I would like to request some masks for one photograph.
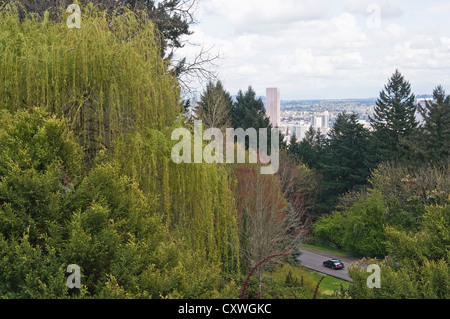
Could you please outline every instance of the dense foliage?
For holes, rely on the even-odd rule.
[[[176,164],[171,160],[171,131],[182,126],[193,132],[192,125],[183,116],[178,73],[163,56],[167,49],[181,47],[180,37],[189,33],[187,19],[175,14],[180,1],[123,1],[134,9],[121,8],[119,12],[102,11],[91,4],[83,7],[83,27],[70,30],[65,23],[68,15],[62,7],[54,7],[49,14],[35,1],[23,1],[26,7],[12,3],[0,9],[0,298],[237,298],[246,273],[253,269],[258,276],[247,281],[249,296],[312,298],[315,289],[311,277],[295,266],[300,240],[323,242],[364,258],[349,270],[355,282],[335,295],[356,298],[448,298],[450,281],[449,255],[450,199],[449,133],[450,99],[441,85],[435,88],[433,100],[417,107],[409,82],[396,70],[380,94],[370,131],[361,124],[357,114],[341,113],[329,134],[311,128],[300,143],[281,144],[280,169],[276,175],[259,175],[258,165]],[[245,92],[240,90],[234,102],[220,81],[209,83],[199,102],[198,115],[208,127],[271,129],[263,104],[251,86]],[[382,289],[367,288],[365,266],[376,262],[382,269]],[[82,274],[82,289],[70,291],[66,284],[66,269],[69,264],[79,264]],[[416,122],[416,109],[422,114],[423,123]]]
[[[151,22],[128,10],[111,21],[102,12],[89,5],[84,12],[82,29],[68,29],[65,23],[29,16],[20,18],[13,6],[0,12],[0,78],[3,84],[0,90],[1,129],[0,199],[1,237],[0,296],[11,298],[53,298],[70,296],[66,283],[66,267],[71,264],[80,265],[82,273],[82,289],[73,296],[82,297],[156,298],[165,297],[213,297],[229,283],[223,278],[239,273],[239,247],[234,202],[229,184],[230,178],[225,168],[214,165],[184,166],[174,164],[170,159],[170,131],[184,123],[176,121],[182,110],[177,80],[161,57],[154,35],[155,29]]]
[[[387,248],[390,257],[380,262],[373,260],[366,260],[356,264],[351,268],[350,273],[355,282],[349,289],[350,295],[354,298],[406,299],[448,299],[450,295],[450,278],[449,255],[450,243],[449,239],[450,221],[450,211],[449,206],[428,207],[421,224],[421,230],[414,233],[408,233],[404,231],[398,231],[391,227],[387,228]],[[381,271],[381,289],[368,289],[366,284],[368,273],[360,270],[360,266],[374,263],[379,264]]]
[[[397,69],[380,94],[371,122],[373,131],[365,130],[357,120],[357,115],[343,113],[339,115],[332,130],[325,136],[311,128],[301,143],[290,147],[290,152],[307,164],[321,176],[320,183],[319,217],[312,226],[316,242],[338,248],[365,259],[351,267],[350,274],[354,281],[349,290],[340,296],[356,298],[448,298],[450,274],[448,264],[448,210],[450,187],[448,121],[450,117],[449,99],[442,86],[437,86],[433,93],[433,99],[417,105],[409,83]],[[381,266],[382,284],[381,289],[369,289],[366,283],[369,273],[365,272],[365,267],[374,262]],[[421,122],[417,121],[419,113],[422,117]]]
[[[184,46],[185,39],[183,37],[189,36],[193,33],[190,29],[190,25],[194,23],[194,13],[196,0],[164,0],[160,1],[148,0],[45,0],[0,0],[0,7],[5,6],[10,3],[21,3],[19,9],[24,16],[28,13],[32,13],[44,17],[47,13],[49,18],[58,22],[61,18],[60,11],[67,8],[74,3],[78,4],[83,9],[90,4],[94,5],[111,16],[123,14],[123,9],[127,8],[138,13],[145,12],[145,17],[150,19],[159,31],[154,34],[155,40],[159,43],[161,56],[173,62],[174,51]],[[173,63],[178,76],[187,70],[189,65],[185,58],[180,61]]]

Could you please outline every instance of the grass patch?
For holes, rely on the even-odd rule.
[[[296,266],[286,263],[277,267],[272,271],[265,272],[263,281],[262,298],[265,299],[312,299],[317,282],[312,276],[310,271],[300,266]],[[255,298],[258,290],[258,282],[257,278],[253,276],[250,281],[249,288],[250,298]],[[322,293],[320,296],[324,296]]]
[[[326,275],[320,286],[319,290],[323,293],[328,294],[332,293],[337,289],[339,289],[341,284],[342,284],[344,288],[348,288],[350,284],[349,282],[340,279],[327,275]],[[314,272],[310,272],[311,277],[312,277],[316,284],[318,283],[320,279],[325,275],[320,273]]]
[[[264,273],[261,297],[264,299],[303,299],[305,300],[313,298],[315,289],[323,274],[309,270],[301,266],[296,266],[285,263],[277,267],[271,271],[267,271]],[[344,289],[348,289],[351,283],[326,275],[319,288],[317,299],[333,299],[339,297],[334,294],[336,290],[340,290],[341,283]],[[259,285],[258,279],[253,275],[250,279],[247,292],[250,299],[256,298],[258,293]]]

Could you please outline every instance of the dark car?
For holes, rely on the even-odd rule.
[[[345,267],[344,263],[343,263],[339,260],[332,259],[323,262],[323,266],[330,268],[335,270],[342,269]]]

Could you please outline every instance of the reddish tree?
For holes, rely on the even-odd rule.
[[[287,209],[291,211],[290,215],[294,215],[299,223],[301,237],[302,241],[307,241],[312,235],[311,228],[316,217],[314,214],[314,208],[318,199],[318,185],[314,173],[298,163],[296,160],[284,154],[281,154],[282,158],[280,162],[282,163],[277,174],[280,184],[283,196],[287,202]]]
[[[282,193],[280,182],[276,175],[261,175],[259,170],[256,166],[245,165],[239,166],[235,169],[235,174],[237,181],[236,187],[239,229],[241,246],[240,251],[243,270],[247,272],[258,262],[267,258],[268,256],[292,254],[297,246],[299,239],[299,220],[292,210],[287,209],[287,203]],[[269,260],[258,268],[258,275],[261,289],[262,278],[264,270],[272,264],[280,260],[279,258]]]

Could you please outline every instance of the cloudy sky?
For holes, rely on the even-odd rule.
[[[396,68],[411,82],[415,94],[431,94],[435,85],[442,84],[450,94],[450,2],[438,0],[419,1],[415,0],[198,0],[197,24],[192,27],[194,34],[190,40],[221,55],[217,63],[217,72],[226,89],[233,95],[251,85],[258,95],[265,95],[265,87],[280,87],[282,99],[339,98],[361,98],[376,97]],[[198,51],[200,47],[190,47],[185,49],[188,56]]]

